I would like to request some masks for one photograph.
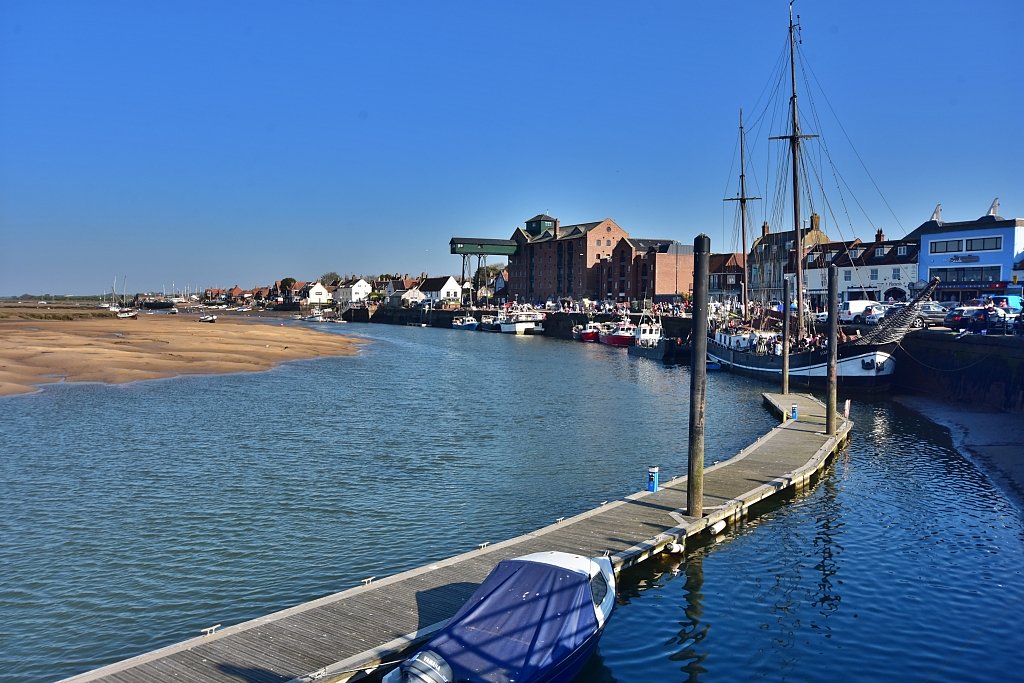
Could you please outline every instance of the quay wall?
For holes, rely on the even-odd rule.
[[[1024,412],[1024,341],[1020,336],[973,335],[958,339],[947,329],[916,330],[905,337],[896,353],[897,367],[894,378],[895,388],[902,392],[926,394],[949,402],[983,406],[999,412]],[[450,327],[452,319],[465,311],[404,309],[380,307],[373,311],[354,309],[352,321],[406,325],[426,324],[432,327]],[[573,325],[587,323],[588,315],[581,313],[551,313],[545,321],[545,336],[571,340]],[[662,320],[666,336],[687,338],[692,330],[692,318],[665,316]],[[592,317],[599,322],[616,320],[616,315],[603,314]],[[473,315],[498,314],[496,310],[476,310]],[[640,316],[634,313],[631,317],[637,323]]]
[[[1019,336],[985,335],[971,335],[958,339],[948,331],[922,330],[906,335],[896,353],[897,364],[894,379],[896,388],[903,392],[925,394],[952,403],[986,407],[996,411],[1024,413],[1024,340]]]

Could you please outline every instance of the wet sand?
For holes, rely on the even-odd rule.
[[[923,396],[899,395],[894,400],[923,415],[933,422],[949,429],[955,446],[979,466],[989,478],[1024,510],[1024,450],[1022,432],[1024,425],[1024,415],[1017,413],[1001,413],[970,406],[956,405]]]
[[[62,381],[120,383],[190,374],[209,374],[262,371],[286,361],[327,356],[342,356],[355,354],[359,340],[302,327],[270,322],[262,323],[224,316],[213,323],[201,323],[193,316],[141,315],[137,320],[109,318],[43,321],[27,320],[0,320],[0,396],[37,391],[38,385]]]

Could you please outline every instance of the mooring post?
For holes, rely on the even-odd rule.
[[[828,339],[827,343],[829,355],[828,362],[828,377],[826,415],[826,433],[830,436],[836,435],[837,385],[838,301],[838,274],[837,265],[829,265],[828,274]]]
[[[701,233],[694,239],[694,270],[690,399],[687,499],[688,515],[692,517],[703,517],[703,509],[704,431],[705,433],[708,311],[710,237]]]
[[[790,339],[790,303],[791,301],[788,281],[784,279],[783,305],[782,318],[783,324],[782,335],[781,362],[781,393],[786,396],[789,392],[789,361]]]

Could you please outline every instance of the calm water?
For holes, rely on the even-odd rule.
[[[64,677],[196,635],[212,623],[232,624],[384,576],[533,529],[643,488],[648,464],[659,463],[668,476],[686,471],[689,374],[605,347],[544,339],[404,327],[349,325],[329,331],[373,338],[357,357],[296,362],[262,374],[181,378],[123,386],[57,385],[33,395],[1,399],[0,444],[0,680],[33,681]],[[890,402],[854,403],[855,438],[848,452],[815,489],[732,532],[728,539],[675,560],[651,562],[623,577],[619,606],[582,681],[782,680],[998,680],[1014,678],[1024,660],[1024,636],[1017,622],[1024,599],[1024,515],[955,451],[945,431]],[[775,423],[759,405],[764,384],[725,374],[708,377],[707,462],[728,458]]]

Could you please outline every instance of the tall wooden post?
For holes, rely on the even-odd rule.
[[[709,269],[710,239],[706,234],[699,234],[694,241],[694,284],[691,356],[690,410],[687,496],[688,516],[703,517],[704,438],[705,428],[706,394]]]
[[[783,339],[782,344],[781,394],[785,395],[789,393],[789,361],[790,339],[790,305],[791,300],[788,281],[783,277],[784,284],[782,320],[783,324],[782,335]]]
[[[837,387],[838,329],[838,270],[835,264],[829,266],[828,273],[828,318],[829,322],[827,347],[829,351],[826,417],[826,433],[833,437],[836,432]]]

